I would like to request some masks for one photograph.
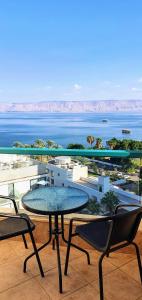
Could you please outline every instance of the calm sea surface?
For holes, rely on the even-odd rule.
[[[142,140],[142,114],[110,113],[105,114],[85,113],[40,113],[34,112],[36,113],[0,113],[0,146],[12,146],[14,141],[20,141],[24,143],[33,143],[37,138],[48,140],[53,140],[57,143],[63,146],[66,146],[70,143],[81,143],[87,146],[86,140],[87,135],[93,135],[96,137],[101,137],[105,145],[105,141],[113,137],[120,138],[120,139],[127,138]],[[126,128],[131,130],[131,134],[122,134],[122,129]],[[108,121],[106,124],[101,121],[106,118]]]

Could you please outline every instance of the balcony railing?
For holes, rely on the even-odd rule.
[[[110,157],[129,158],[142,158],[142,151],[138,150],[133,151],[129,150],[93,150],[87,149],[89,150],[71,149],[65,149],[61,148],[57,149],[49,148],[24,148],[4,147],[0,147],[0,153],[3,154],[11,154],[30,155],[42,155],[61,156],[70,156],[97,157]]]

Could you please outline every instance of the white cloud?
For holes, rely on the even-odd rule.
[[[48,85],[43,87],[44,90],[48,90],[52,88],[52,86]]]
[[[64,95],[65,96],[71,96],[73,94],[69,92],[65,92]]]
[[[132,87],[131,90],[135,92],[136,91],[137,92],[141,92],[142,90],[142,88]]]
[[[120,84],[117,84],[113,87],[119,88],[120,86]]]
[[[108,80],[106,80],[102,83],[105,85],[111,85],[112,82]]]
[[[74,83],[74,89],[78,91],[81,90],[82,86],[76,83],[75,85]]]
[[[141,76],[138,80],[138,82],[142,83],[142,78]]]
[[[115,83],[115,82],[108,80],[106,80],[102,82],[103,86],[106,88],[120,88],[121,87],[119,83]]]

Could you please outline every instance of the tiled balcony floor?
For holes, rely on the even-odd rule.
[[[73,249],[71,251],[71,258],[69,268],[69,276],[63,276],[63,294],[59,294],[58,289],[58,282],[56,258],[56,251],[54,251],[49,247],[41,251],[41,259],[45,273],[45,278],[40,277],[39,272],[35,258],[31,259],[28,264],[28,269],[25,275],[22,270],[24,257],[26,257],[31,251],[31,246],[29,243],[29,250],[24,249],[23,242],[11,240],[0,242],[0,300],[56,300],[64,298],[66,300],[99,300],[98,277],[98,267],[97,269],[98,254],[94,251],[90,251],[91,257],[91,265],[87,266],[86,257],[78,251]],[[111,254],[110,258],[105,258],[103,266],[104,270],[104,280],[105,300],[117,300],[119,299],[124,300],[142,300],[142,286],[141,286],[138,272],[137,263],[133,254],[120,253]],[[65,257],[66,249],[65,247],[61,247],[61,255],[63,267]]]

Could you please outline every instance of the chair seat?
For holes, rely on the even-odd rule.
[[[29,230],[26,221],[21,218],[6,218],[1,221],[0,222],[0,240],[1,240],[12,237],[19,235],[24,234],[28,232],[29,232]],[[31,229],[32,230],[36,229],[34,224],[26,214],[17,214],[20,216],[25,218],[29,220]]]
[[[109,230],[110,227],[108,222],[92,222],[85,224],[76,226],[76,228],[75,233],[76,233],[87,242],[97,250],[102,252],[105,250],[106,244],[108,238],[108,234]]]

